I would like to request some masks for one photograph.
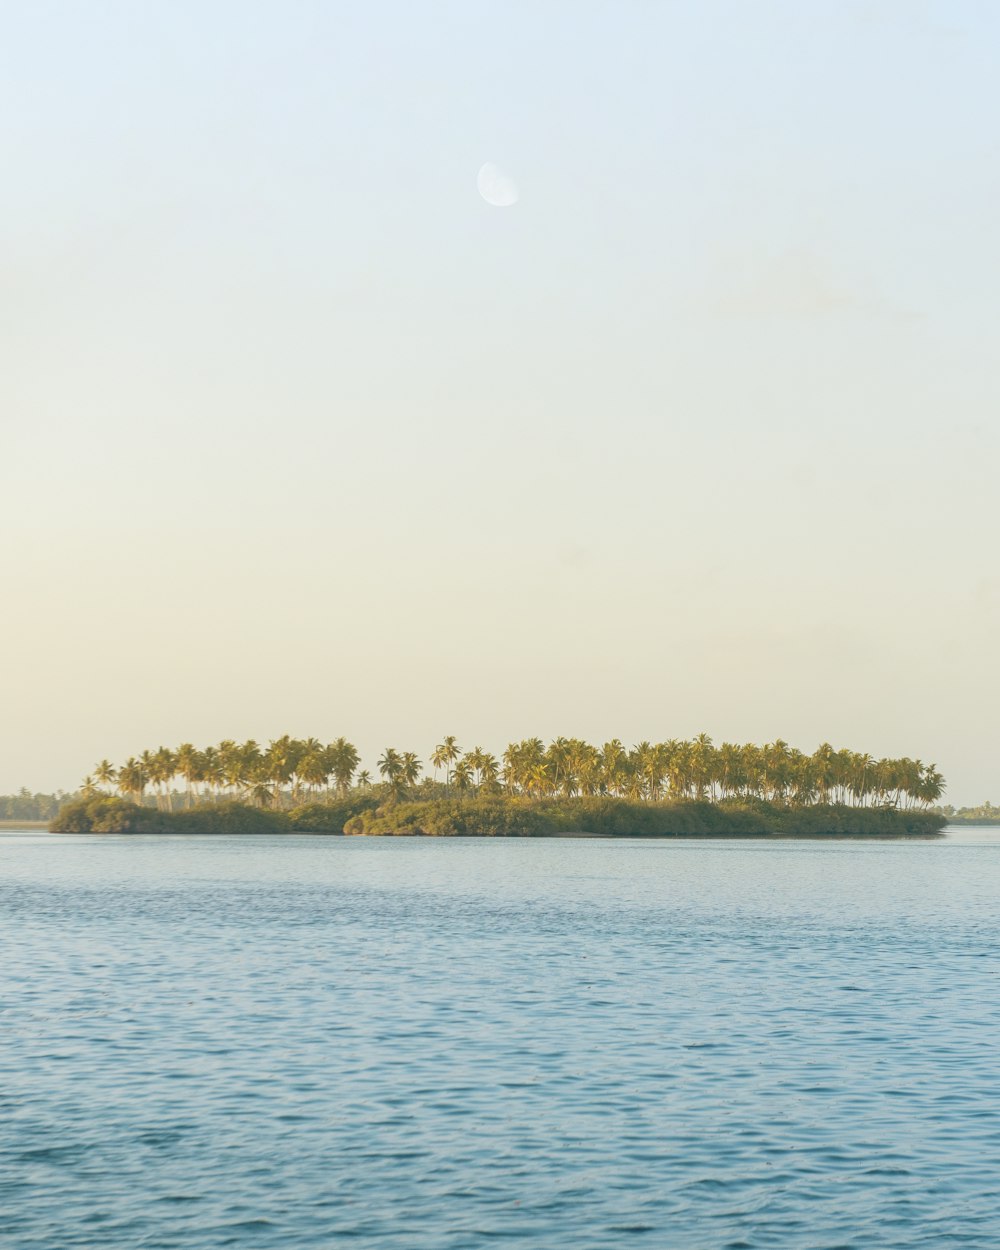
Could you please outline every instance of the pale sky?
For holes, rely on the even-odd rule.
[[[444,733],[496,751],[523,735],[662,740],[707,732],[717,741],[785,739],[807,751],[821,742],[938,763],[955,804],[1000,800],[1000,563],[997,520],[1000,147],[1000,6],[986,0],[612,0],[265,2],[258,0],[0,0],[0,710],[0,790],[72,788],[95,762],[186,740],[348,735],[371,766],[386,744],[427,755]],[[518,183],[519,203],[493,208],[476,193],[476,171],[490,160]]]

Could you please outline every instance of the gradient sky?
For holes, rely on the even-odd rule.
[[[1000,563],[997,520],[1000,143],[1000,5],[959,0],[643,0],[420,3],[208,0],[0,3],[0,710],[0,789],[73,787],[96,760],[187,740],[348,735],[372,764],[387,743],[426,755],[444,733],[495,750],[522,735],[786,741],[810,751],[820,742],[938,762],[954,803],[1000,800]],[[493,160],[519,184],[519,204],[493,209],[476,194],[476,171]]]

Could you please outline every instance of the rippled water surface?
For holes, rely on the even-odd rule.
[[[936,842],[715,842],[59,837],[38,833],[0,835],[0,1230],[17,1250],[81,1247],[359,1247],[383,1250],[610,1247],[995,1247],[1000,1239],[1000,848],[994,835],[968,832]]]

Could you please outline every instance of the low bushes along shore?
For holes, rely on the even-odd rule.
[[[199,806],[176,812],[158,811],[106,795],[65,805],[49,826],[52,832],[75,833],[277,834],[293,832],[355,835],[544,837],[575,833],[611,836],[695,837],[786,836],[927,836],[939,833],[948,821],[944,816],[924,811],[830,805],[784,806],[760,800],[714,803],[693,800],[661,803],[635,802],[611,797],[560,799],[484,798],[380,803],[374,796],[360,796],[283,811],[266,810],[234,802]]]

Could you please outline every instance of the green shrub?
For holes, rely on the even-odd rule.
[[[516,799],[489,798],[485,799],[474,798],[386,804],[373,811],[362,812],[347,822],[344,832],[348,834],[446,836],[506,836],[521,837],[542,836],[551,831],[548,824],[536,805]]]
[[[233,801],[216,805],[206,805],[171,813],[150,811],[149,827],[142,831],[173,833],[230,834],[266,834],[291,832],[293,825],[287,813],[262,809]]]
[[[63,807],[49,826],[52,832],[95,833],[185,833],[221,834],[289,832],[293,825],[287,814],[263,810],[234,802],[217,805],[206,805],[174,812],[166,812],[133,804],[112,796],[100,796]]]
[[[614,837],[905,836],[934,834],[943,828],[947,819],[938,813],[834,805],[780,806],[759,799],[729,800],[716,804],[696,801],[641,803],[606,797],[537,800],[502,796],[381,802],[369,794],[321,804],[309,804],[289,813],[264,810],[234,802],[170,812],[141,807],[112,796],[99,796],[65,805],[50,825],[53,832],[136,833],[271,834],[295,831],[354,835],[528,837],[580,832]]]
[[[92,819],[88,810],[88,803],[84,801],[77,801],[62,807],[50,823],[50,830],[54,832],[73,833],[83,833],[92,831]]]
[[[360,813],[375,809],[380,801],[369,793],[336,800],[326,803],[315,803],[298,807],[288,814],[294,830],[305,832],[340,834],[344,833],[347,822]]]
[[[50,824],[50,831],[57,832],[83,833],[90,832],[131,832],[135,829],[147,810],[114,796],[101,795],[71,803],[61,808]]]

